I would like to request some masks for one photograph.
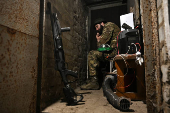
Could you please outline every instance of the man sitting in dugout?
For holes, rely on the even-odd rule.
[[[94,28],[95,28],[97,32],[96,36],[97,42],[97,47],[99,47],[103,44],[108,44],[112,48],[112,52],[109,54],[104,53],[104,55],[103,56],[102,53],[97,50],[93,50],[89,52],[88,56],[89,78],[86,82],[86,84],[82,85],[81,88],[83,90],[96,90],[100,89],[100,87],[98,81],[98,73],[97,69],[99,66],[99,62],[101,61],[105,61],[108,59],[106,58],[108,55],[112,56],[116,56],[117,54],[117,36],[120,31],[120,28],[115,24],[111,22],[106,22],[104,19],[101,18],[97,19],[96,19],[94,23]],[[104,56],[104,59],[103,57]]]

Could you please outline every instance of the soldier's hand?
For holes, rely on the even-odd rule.
[[[97,41],[99,42],[101,37],[99,33],[97,33],[96,36]]]

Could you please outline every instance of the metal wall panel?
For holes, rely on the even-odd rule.
[[[0,104],[0,113],[32,113],[36,112],[36,105],[37,83],[37,72],[38,60],[39,26],[39,0],[0,0],[0,99],[1,97]]]
[[[0,41],[1,46],[0,47],[0,99],[1,97],[0,106],[0,112],[3,113],[17,113],[15,112],[29,113],[33,106],[34,110],[36,105],[31,106],[34,102],[34,105],[36,101],[36,87],[37,67],[37,62],[38,42],[38,38],[31,36],[25,34],[1,25],[0,26],[0,35],[1,43]]]
[[[32,35],[36,37],[38,37],[39,33],[39,7],[40,1],[38,0],[0,0],[0,24],[16,30],[19,31],[23,32],[27,34]]]

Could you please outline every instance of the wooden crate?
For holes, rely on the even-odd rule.
[[[119,54],[116,58],[115,56],[115,66],[117,70],[117,80],[116,93],[119,97],[122,96],[129,98],[131,98],[133,100],[145,100],[146,98],[145,78],[144,71],[144,62],[141,66],[135,62],[136,58],[136,55],[132,55],[126,54],[127,55],[122,55],[122,58]],[[128,67],[128,71],[127,75],[124,76],[125,73],[126,75],[127,69]]]

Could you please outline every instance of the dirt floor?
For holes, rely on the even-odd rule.
[[[83,93],[84,98],[82,103],[81,101],[79,104],[80,105],[72,106],[68,106],[67,107],[66,102],[61,102],[61,100],[60,100],[48,107],[44,110],[43,109],[42,113],[119,113],[123,112],[115,108],[107,101],[106,97],[103,96],[103,91],[102,89],[98,90],[84,90],[76,89],[76,92],[81,93]],[[147,113],[146,104],[143,103],[143,101],[132,101],[133,104],[131,105],[129,110],[128,113],[130,112],[139,113]],[[124,113],[126,113],[125,111]]]

